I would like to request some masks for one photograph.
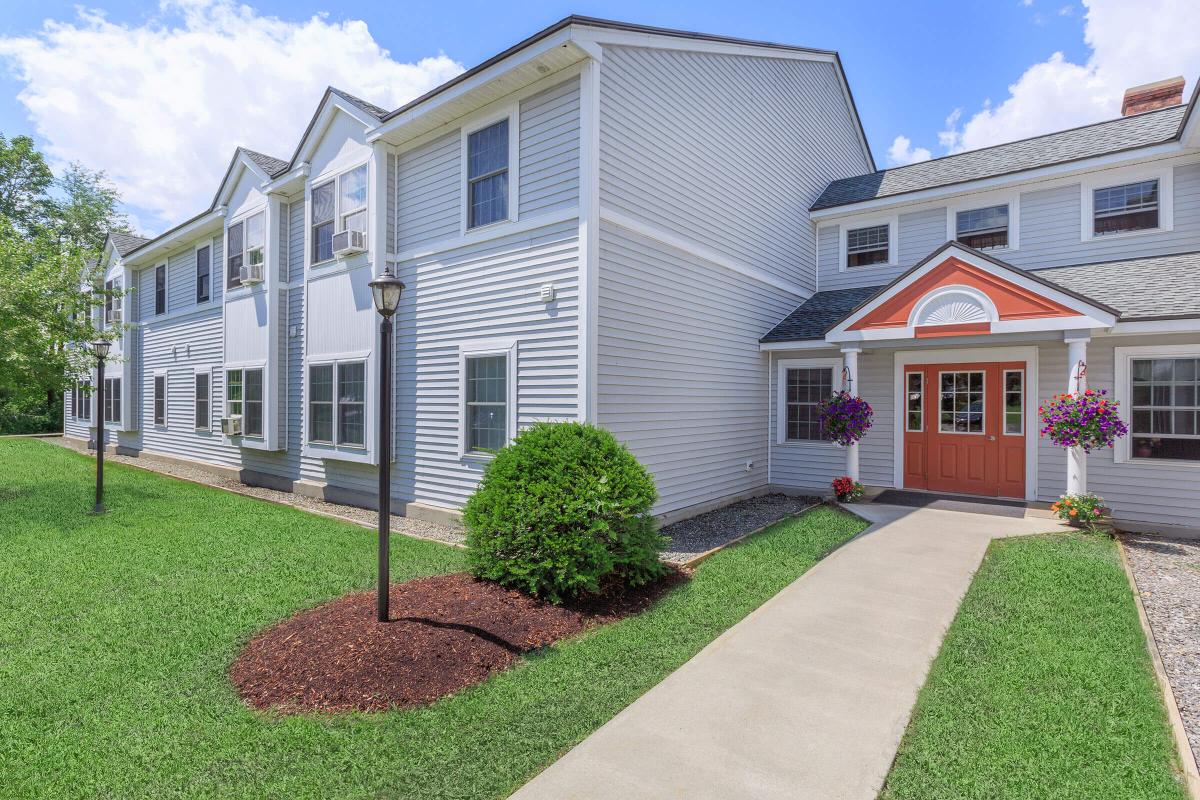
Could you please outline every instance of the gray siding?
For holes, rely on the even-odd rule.
[[[406,292],[397,316],[396,442],[395,496],[447,507],[461,506],[482,474],[483,461],[459,458],[458,347],[464,341],[514,336],[518,341],[517,425],[526,426],[537,420],[575,418],[578,400],[578,245],[576,224],[569,222],[400,264],[399,276],[416,291]],[[374,471],[347,469],[339,477],[369,491],[373,485]],[[537,288],[548,281],[557,287],[557,301],[548,305],[537,299]]]
[[[460,133],[456,130],[429,142],[400,154],[397,184],[397,199],[398,251],[402,252],[421,245],[448,239],[457,235],[460,230]]]
[[[519,217],[577,206],[579,186],[579,141],[580,99],[579,78],[567,82],[521,101],[519,115],[520,132],[519,149]]]
[[[832,479],[846,474],[846,450],[830,443],[777,443],[776,427],[779,410],[777,376],[779,360],[790,358],[819,358],[840,357],[838,350],[816,351],[776,352],[772,361],[770,425],[771,439],[771,482],[775,485],[829,492]],[[874,421],[871,429],[859,444],[860,477],[863,482],[873,486],[889,486],[893,485],[894,418],[894,364],[891,352],[865,352],[859,356],[859,385],[856,391],[870,403],[874,411]]]
[[[1142,461],[1117,463],[1111,450],[1092,452],[1088,457],[1087,473],[1088,489],[1104,497],[1117,519],[1162,523],[1195,527],[1200,524],[1200,486],[1193,464]],[[1200,344],[1200,337],[1174,336],[1095,338],[1087,346],[1088,387],[1114,392],[1114,347],[1171,344]],[[1038,451],[1038,499],[1049,502],[1056,500],[1066,489],[1066,453],[1045,439],[1040,439]],[[1046,402],[1053,394],[1065,391],[1067,370],[1067,348],[1062,343],[1039,347],[1039,402]]]
[[[830,180],[868,170],[833,65],[828,63],[606,46],[600,81],[600,198],[603,206],[705,244],[726,256],[754,266],[809,289],[815,286],[812,227],[806,211]]]
[[[1173,229],[1167,232],[1081,240],[1081,192],[1079,183],[1020,193],[1018,250],[999,250],[992,252],[996,257],[1021,268],[1034,270],[1086,263],[1093,263],[1200,250],[1200,163],[1174,167],[1174,212]],[[867,267],[838,272],[839,225],[820,227],[819,262],[820,289],[825,290],[887,283],[923,259],[946,241],[946,206],[899,215],[898,265],[888,267]]]
[[[396,244],[397,179],[398,175],[398,157],[393,153],[388,153],[386,157],[386,194],[387,198],[385,244],[387,253],[394,253]]]
[[[660,497],[656,512],[663,513],[762,487],[767,481],[767,355],[759,351],[758,338],[799,301],[794,297],[613,226],[601,224],[598,353],[598,422],[618,436],[654,475]]]
[[[302,198],[288,204],[288,244],[286,252],[289,267],[286,282],[293,283],[302,281],[304,277],[304,255],[306,228],[305,204]]]

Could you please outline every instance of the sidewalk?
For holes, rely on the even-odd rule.
[[[513,795],[514,800],[750,799],[794,798],[874,800],[886,776],[932,660],[991,539],[1054,530],[1055,521],[970,512],[868,504],[855,509],[874,524],[862,536],[838,550],[722,636]]]

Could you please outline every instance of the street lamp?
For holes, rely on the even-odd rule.
[[[389,591],[390,479],[390,469],[392,442],[391,380],[392,374],[392,318],[398,307],[405,285],[388,267],[382,275],[369,283],[375,308],[382,318],[380,329],[379,368],[379,416],[378,439],[379,465],[378,510],[378,574],[377,618],[379,622],[387,622],[389,618]]]
[[[104,416],[104,378],[105,362],[111,346],[111,341],[97,340],[90,345],[97,360],[97,400],[96,404],[97,450],[97,463],[95,503],[92,514],[103,514],[105,510],[102,503],[103,489],[103,472],[105,441]]]

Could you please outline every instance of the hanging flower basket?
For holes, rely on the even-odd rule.
[[[1088,389],[1081,393],[1056,394],[1050,401],[1039,408],[1041,423],[1041,435],[1050,439],[1054,444],[1064,448],[1081,447],[1086,452],[1096,449],[1111,448],[1117,439],[1128,434],[1128,429],[1119,414],[1117,401],[1108,399],[1106,390],[1095,391]]]
[[[820,404],[818,408],[819,420],[826,437],[842,446],[849,446],[859,441],[872,426],[873,410],[867,401],[842,390]]]

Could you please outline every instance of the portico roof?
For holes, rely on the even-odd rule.
[[[830,332],[865,307],[876,302],[919,270],[952,254],[951,249],[978,264],[991,265],[999,276],[1009,275],[1070,299],[1070,305],[1082,304],[1122,322],[1173,319],[1200,318],[1200,252],[1195,252],[1032,270],[1021,269],[981,252],[956,243],[947,243],[910,270],[888,284],[817,292],[762,338],[761,343],[809,342],[825,339]]]

